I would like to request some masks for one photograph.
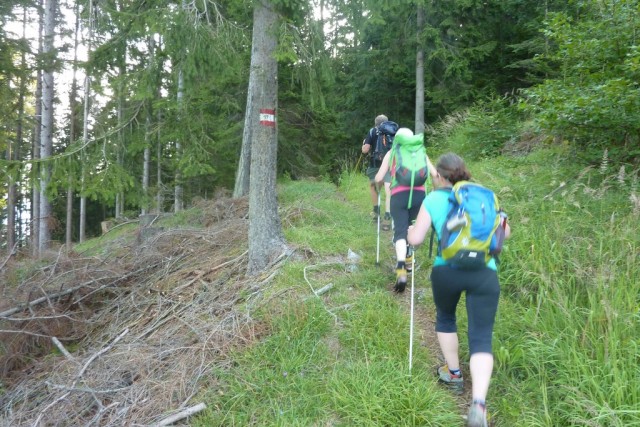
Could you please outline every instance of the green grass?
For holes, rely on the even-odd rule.
[[[540,152],[531,157],[540,159],[539,165],[525,161],[515,170],[522,176],[526,176],[531,197],[527,198],[510,191],[504,198],[515,230],[504,255],[501,275],[504,295],[496,328],[496,368],[494,386],[503,397],[497,408],[503,425],[564,426],[582,425],[611,426],[640,425],[640,369],[638,348],[640,277],[637,258],[640,242],[637,231],[637,217],[629,200],[629,186],[615,184],[615,176],[604,171],[577,165],[557,151],[553,160],[544,165],[549,152]],[[486,168],[493,170],[490,162],[485,162]]]
[[[468,164],[476,179],[495,189],[510,216],[513,232],[501,260],[502,293],[494,337],[495,369],[488,400],[494,426],[640,426],[640,324],[640,291],[638,217],[630,198],[634,190],[631,174],[622,183],[613,171],[578,164],[567,149],[560,147],[542,150],[525,157],[473,161]],[[414,346],[412,376],[408,375],[409,317],[404,304],[387,290],[392,276],[393,251],[387,239],[380,240],[382,267],[375,267],[376,231],[369,218],[370,203],[365,176],[344,173],[337,188],[328,182],[284,181],[279,186],[280,209],[287,241],[308,255],[288,263],[276,278],[275,291],[287,289],[286,298],[254,314],[269,326],[271,334],[260,343],[234,355],[234,366],[215,369],[211,374],[220,388],[206,392],[207,410],[195,418],[194,426],[280,425],[285,426],[462,426],[463,420],[453,396],[437,384],[432,371],[438,360],[426,347]],[[343,263],[349,248],[363,256],[355,271],[350,272]],[[460,307],[461,355],[466,366],[466,314]],[[428,287],[428,261],[417,279],[418,286]],[[334,287],[320,298],[311,296],[313,290],[331,283]],[[431,306],[430,296],[416,303]],[[426,248],[418,250],[418,256],[426,257]]]
[[[411,377],[408,367],[409,321],[405,306],[386,288],[393,278],[390,233],[384,234],[380,246],[382,268],[375,265],[376,229],[368,215],[370,208],[366,178],[361,175],[346,176],[340,190],[328,182],[286,181],[280,185],[279,194],[285,234],[289,242],[302,250],[313,251],[309,259],[292,261],[285,266],[277,278],[276,289],[287,289],[287,297],[275,306],[265,308],[256,316],[270,325],[271,335],[251,349],[235,354],[233,368],[216,370],[212,373],[221,387],[206,394],[207,411],[196,418],[195,426],[229,426],[252,425],[297,426],[324,425],[350,426],[393,425],[403,426],[424,425],[462,425],[463,420],[450,393],[436,384],[433,369],[437,362],[425,349],[416,345]],[[345,263],[349,248],[362,257],[352,272]],[[313,296],[312,292],[330,283],[334,287],[320,298]]]

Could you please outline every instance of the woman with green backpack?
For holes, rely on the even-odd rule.
[[[426,153],[423,134],[414,135],[409,128],[399,128],[395,136],[393,147],[384,157],[381,165],[375,177],[376,185],[381,185],[387,172],[391,173],[391,189],[390,209],[394,227],[394,235],[393,240],[396,252],[396,281],[394,290],[399,293],[404,292],[407,282],[407,274],[411,272],[412,266],[412,254],[407,244],[407,231],[410,225],[416,218],[425,196],[425,188],[428,184],[430,175],[435,176],[437,173]]]
[[[456,318],[456,307],[464,291],[468,318],[468,336],[473,400],[468,413],[467,423],[468,427],[487,427],[487,423],[485,402],[493,369],[492,337],[500,290],[495,258],[489,251],[485,262],[473,267],[465,267],[447,260],[440,249],[433,263],[431,277],[433,298],[436,305],[436,330],[441,350],[447,364],[438,369],[439,380],[461,393],[463,386],[463,379],[460,367]],[[452,152],[441,156],[436,166],[437,173],[433,184],[437,188],[426,196],[415,223],[408,231],[408,242],[415,246],[422,244],[429,229],[434,228],[440,243],[447,229],[460,228],[460,221],[452,224],[452,212],[457,210],[452,197],[453,189],[465,185],[471,176],[463,160]],[[485,218],[488,223],[494,222],[503,229],[498,231],[506,238],[511,232],[504,215],[491,211],[496,218]],[[466,219],[472,220],[465,214],[462,228],[467,227]],[[482,203],[483,212],[491,202]],[[492,234],[497,234],[497,228],[493,229]]]

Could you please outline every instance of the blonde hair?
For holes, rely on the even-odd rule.
[[[374,122],[376,127],[383,123],[383,122],[388,121],[388,117],[385,115],[381,114],[376,117]]]

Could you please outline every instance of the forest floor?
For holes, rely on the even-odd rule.
[[[269,333],[269,326],[251,316],[252,310],[278,298],[278,293],[268,294],[269,284],[287,259],[284,255],[259,277],[245,278],[243,266],[247,263],[248,200],[219,197],[212,201],[202,201],[187,223],[203,226],[190,228],[165,226],[140,228],[135,224],[112,229],[87,251],[67,253],[62,248],[37,261],[26,257],[8,262],[1,273],[0,336],[3,346],[0,356],[1,394],[0,401],[0,425],[90,425],[111,426],[162,423],[175,414],[189,413],[194,398],[205,389],[216,387],[216,379],[208,375],[213,367],[223,367],[232,364],[229,353],[260,341]],[[415,343],[428,349],[429,353],[440,354],[434,327],[434,314],[426,304],[414,304]],[[458,398],[461,416],[465,415],[471,391],[467,380],[464,394]],[[409,316],[411,289],[410,285],[399,297]],[[424,297],[429,290],[422,287],[416,297]],[[387,288],[393,293],[393,282]]]

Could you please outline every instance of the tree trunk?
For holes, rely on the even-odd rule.
[[[8,256],[12,256],[17,245],[16,237],[17,233],[16,221],[17,205],[17,187],[16,183],[20,178],[20,171],[13,177],[10,173],[8,177],[7,202],[7,246]],[[15,150],[10,138],[7,142],[7,160],[12,161],[20,158],[16,154],[22,144],[23,140],[24,112],[25,113],[24,105],[26,86],[26,79],[24,74],[20,76],[19,95],[17,109],[18,116],[16,127],[16,137]],[[23,19],[22,38],[26,41],[26,25],[27,17],[26,6],[23,10]],[[26,52],[22,48],[21,55],[21,70],[26,70]]]
[[[175,174],[174,191],[174,212],[182,211],[184,207],[184,195],[182,179],[182,172],[180,168],[180,161],[182,157],[182,145],[179,136],[175,144],[176,150]],[[178,108],[180,119],[184,119],[184,77],[183,66],[184,60],[182,60],[179,65],[178,78],[178,92],[177,94]],[[187,8],[186,0],[182,0],[181,5],[184,12]]]
[[[12,173],[8,173],[7,205],[7,229],[6,233],[7,239],[7,250],[8,256],[12,256],[14,248],[16,244],[16,224],[15,220],[16,216],[16,180]],[[10,139],[7,142],[7,160],[11,161],[15,158],[12,148],[12,143]],[[21,133],[21,129],[22,123],[19,121],[17,125],[17,134]],[[16,136],[16,144],[19,144],[19,138]],[[23,113],[19,113],[20,117]]]
[[[41,137],[41,148],[40,157],[44,160],[48,159],[52,154],[53,143],[54,107],[54,62],[50,56],[54,54],[55,21],[56,17],[56,0],[45,0],[45,6],[43,54],[49,58],[45,63],[45,67],[43,75],[42,114]],[[51,175],[51,166],[44,161],[41,168],[40,183],[40,205],[39,228],[39,255],[48,247],[50,242],[50,232],[49,221],[51,220],[52,208],[47,192]]]
[[[76,17],[74,39],[74,56],[70,97],[70,120],[69,139],[71,144],[75,143],[76,135],[77,111],[77,75],[79,26],[80,20],[79,7],[77,2],[75,9]],[[74,189],[73,174],[69,172],[67,192],[66,217],[66,225],[65,240],[67,251],[71,251],[72,237],[73,213],[73,203]],[[68,161],[71,163],[71,159]]]
[[[274,56],[277,46],[277,30],[278,16],[271,1],[265,0],[255,3],[254,8],[251,65],[247,107],[249,127],[251,128],[251,158],[250,177],[256,177],[250,180],[249,201],[249,258],[247,272],[250,276],[262,271],[286,249],[280,220],[278,213],[276,180],[277,148],[277,128],[275,118],[277,107],[277,63]]]
[[[156,196],[156,202],[157,208],[156,212],[159,214],[163,213],[164,197],[163,193],[162,176],[162,161],[161,163],[162,155],[162,148],[160,139],[160,135],[157,135],[156,146],[157,161],[156,164],[157,169],[156,170],[156,189],[157,187]]]
[[[40,159],[41,130],[42,122],[42,69],[38,67],[36,75],[35,110],[35,125],[32,149],[32,156],[35,162]],[[37,186],[34,182],[31,188],[31,218],[30,222],[31,228],[31,233],[32,255],[37,257],[39,253],[39,225],[40,195]],[[43,0],[39,0],[38,5],[39,16],[38,53],[38,57],[42,57],[43,49],[43,33],[44,29],[43,4]],[[34,168],[40,169],[40,163],[34,163]]]
[[[253,83],[250,78],[248,89],[247,102],[245,112],[245,118],[241,151],[237,170],[233,196],[235,198],[243,197],[249,194],[250,175],[251,155],[252,128],[251,121]]]
[[[143,174],[142,178],[143,200],[141,208],[141,215],[146,215],[149,211],[149,189],[150,167],[151,156],[150,155],[152,116],[152,99],[148,98],[146,103],[147,105],[145,127],[145,145],[143,161]],[[155,51],[155,40],[152,34],[148,39],[149,55],[149,62],[148,64],[149,72],[151,72]],[[151,93],[153,93],[153,88],[149,88]]]
[[[143,199],[141,210],[141,215],[146,215],[149,211],[148,205],[149,203],[149,187],[150,165],[150,135],[151,121],[150,114],[149,112],[146,118],[145,129],[145,145],[143,161],[143,174],[142,179]]]
[[[117,164],[122,168],[124,165],[124,107],[125,109],[124,77],[126,74],[126,44],[120,61],[119,68],[119,74],[120,80],[118,88],[118,110],[117,114],[118,130],[117,159]],[[124,192],[120,190],[116,193],[115,214],[115,218],[119,219],[123,216],[124,210]]]
[[[174,197],[174,212],[182,211],[184,206],[183,196],[182,173],[180,169],[179,163],[182,156],[182,146],[179,137],[176,143],[176,169],[175,174]],[[184,93],[184,74],[181,69],[178,73],[178,92],[177,96],[178,106],[178,110],[181,117],[184,117],[184,99],[183,101]],[[183,8],[185,7],[183,1]]]
[[[416,86],[415,109],[415,134],[423,133],[425,128],[424,117],[424,93],[425,89],[424,80],[424,45],[422,41],[422,35],[424,28],[424,6],[420,3],[417,7],[417,41],[416,64]]]
[[[86,173],[84,157],[85,157],[84,147],[81,152],[81,179],[80,206],[79,237],[79,242],[81,243],[85,241],[86,231],[86,209],[85,180]],[[85,69],[84,90],[84,102],[83,125],[83,145],[88,145],[88,127],[91,96],[90,78],[88,69]],[[94,15],[93,4],[93,0],[89,0],[89,29],[87,47],[90,54],[93,36],[93,19]]]

